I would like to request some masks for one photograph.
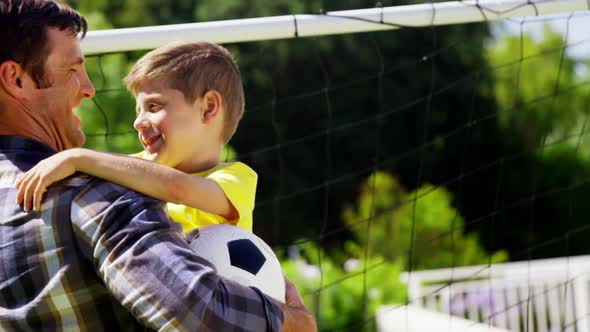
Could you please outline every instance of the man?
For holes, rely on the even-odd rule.
[[[292,284],[287,282],[286,304],[282,305],[254,289],[244,287],[217,276],[211,265],[191,251],[179,232],[179,227],[169,220],[162,203],[108,182],[88,176],[78,176],[51,187],[40,212],[26,212],[16,204],[15,180],[40,160],[56,152],[82,145],[86,138],[80,128],[80,119],[71,111],[85,98],[91,98],[96,92],[85,71],[77,34],[86,32],[86,21],[73,9],[50,0],[0,0],[0,38],[5,46],[0,49],[0,330],[16,331],[65,330],[111,331],[143,330],[142,325],[156,330],[239,331],[315,331],[315,322]]]

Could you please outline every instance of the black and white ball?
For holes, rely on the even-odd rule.
[[[192,232],[189,237],[190,245],[199,255],[212,263],[216,268],[219,275],[247,286],[254,286],[264,293],[284,303],[285,299],[285,282],[280,264],[275,254],[265,242],[254,234],[236,226],[220,224],[202,227],[196,232]]]

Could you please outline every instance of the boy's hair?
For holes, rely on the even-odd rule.
[[[87,21],[78,12],[64,4],[61,4],[51,0],[0,0],[0,39],[5,47],[0,47],[0,63],[11,60],[20,64],[27,73],[31,76],[38,88],[42,88],[50,86],[45,74],[45,65],[47,57],[51,50],[48,44],[47,31],[48,27],[56,28],[62,31],[70,28],[74,34],[81,33],[83,38],[87,30]]]
[[[160,81],[172,88],[182,92],[187,102],[192,103],[198,98],[203,96],[208,90],[216,90],[221,94],[224,111],[224,124],[221,136],[223,143],[227,143],[235,132],[238,124],[244,113],[244,94],[239,69],[228,51],[221,46],[207,42],[195,42],[191,43],[173,43],[151,51],[138,60],[124,80],[128,89],[133,95],[137,95],[137,90],[142,83],[156,81]]]

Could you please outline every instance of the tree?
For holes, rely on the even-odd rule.
[[[532,36],[528,35],[506,37],[488,48],[486,54],[489,62],[495,68],[493,72],[494,80],[493,94],[499,107],[499,125],[514,135],[519,135],[520,142],[530,149],[536,147],[553,134],[555,140],[569,134],[575,129],[579,131],[579,120],[585,118],[588,112],[585,105],[588,88],[576,72],[577,61],[568,56],[563,37],[546,25],[543,40],[535,41]]]
[[[472,220],[486,216],[487,226],[480,229],[482,238],[489,248],[505,248],[509,250],[511,258],[517,260],[580,254],[588,252],[590,246],[576,239],[583,237],[587,214],[585,206],[581,201],[588,197],[588,188],[583,183],[590,177],[586,128],[588,92],[587,76],[578,71],[582,63],[568,56],[565,39],[545,26],[545,39],[537,40],[528,35],[509,36],[487,47],[486,57],[493,68],[494,86],[490,91],[498,106],[498,124],[502,133],[505,151],[494,167],[490,167],[489,177],[495,180],[495,190],[478,190],[482,186],[474,180],[470,192],[478,192],[478,199],[488,203],[486,208],[477,205],[469,205],[468,201],[458,202],[467,217]]]
[[[427,184],[409,193],[399,186],[398,179],[384,172],[375,172],[364,182],[356,205],[345,207],[343,218],[357,238],[362,249],[354,254],[358,256],[379,256],[391,261],[402,261],[404,270],[415,270],[494,263],[507,261],[507,252],[499,251],[490,255],[481,247],[477,233],[465,234],[464,221],[459,211],[451,205],[453,195],[442,187],[436,187]]]
[[[401,261],[391,262],[377,256],[365,257],[359,260],[350,260],[347,269],[334,260],[312,242],[306,242],[299,247],[301,257],[283,258],[281,260],[285,275],[297,285],[303,297],[304,301],[315,314],[320,330],[357,331],[375,331],[374,316],[378,307],[385,304],[403,304],[406,300],[406,286],[401,283],[399,276],[402,269]]]

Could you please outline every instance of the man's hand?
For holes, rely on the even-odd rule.
[[[303,302],[302,298],[294,284],[290,282],[287,278],[285,278],[286,292],[285,300],[286,304],[282,305],[284,316],[283,332],[313,332],[317,331],[317,327],[316,322],[311,312],[308,310]]]

